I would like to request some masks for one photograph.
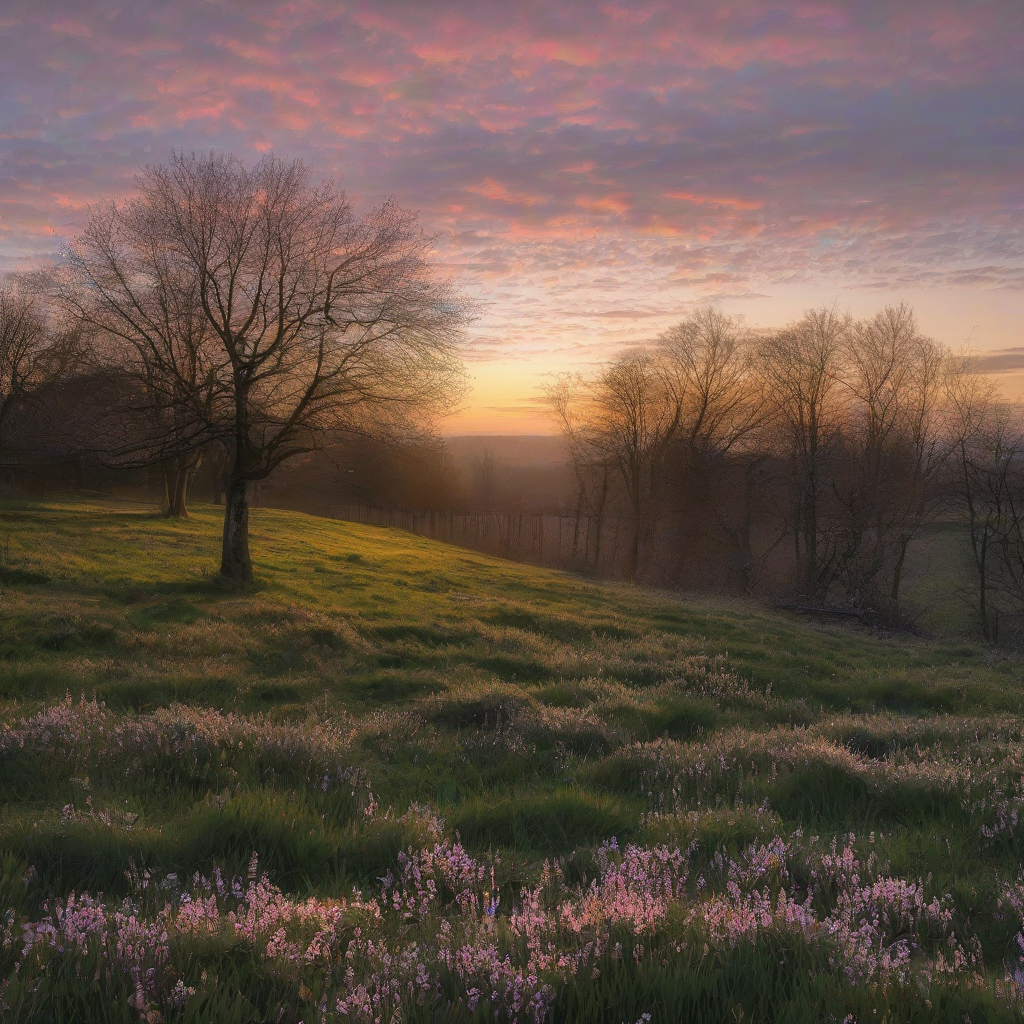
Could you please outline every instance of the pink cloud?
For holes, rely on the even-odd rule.
[[[494,331],[493,354],[519,344],[539,348],[558,317],[600,301],[631,310],[650,292],[667,308],[728,287],[749,295],[790,280],[976,282],[978,288],[1013,287],[1024,264],[1024,10],[1016,0],[981,0],[967,9],[957,0],[820,0],[782,5],[767,0],[725,0],[718,4],[463,0],[434,4],[365,0],[344,6],[325,0],[110,5],[106,0],[56,0],[42,12],[33,0],[12,0],[18,15],[0,21],[7,62],[1,74],[0,200],[5,211],[0,250],[9,264],[46,255],[78,227],[87,201],[126,190],[141,163],[162,159],[171,148],[227,148],[249,158],[271,149],[308,159],[317,175],[336,176],[361,205],[390,193],[417,210],[466,286],[490,302],[481,332]],[[529,337],[497,329],[528,314],[537,331]]]

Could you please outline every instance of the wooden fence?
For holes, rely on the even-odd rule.
[[[580,515],[489,511],[485,512],[419,511],[354,504],[333,505],[328,512],[334,518],[376,526],[398,528],[426,537],[517,561],[562,568],[586,568],[607,576],[625,575],[629,572],[634,536],[634,520],[622,517],[591,517]]]

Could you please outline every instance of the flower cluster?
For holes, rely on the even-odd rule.
[[[604,962],[623,958],[625,942],[638,962],[672,935],[670,947],[678,955],[689,944],[726,951],[772,934],[786,935],[823,950],[852,983],[903,984],[944,975],[981,976],[980,954],[954,934],[951,911],[943,900],[927,894],[924,882],[879,875],[873,858],[862,864],[852,836],[795,864],[796,850],[781,838],[749,846],[735,859],[719,853],[702,872],[694,873],[694,848],[605,844],[598,850],[596,878],[570,886],[556,865],[546,864],[537,882],[510,900],[495,881],[495,865],[472,857],[460,844],[447,841],[403,853],[398,871],[383,878],[377,893],[297,900],[283,893],[251,862],[247,879],[195,875],[187,887],[170,878],[157,885],[145,876],[137,898],[163,901],[146,915],[140,903],[109,907],[100,898],[73,894],[21,929],[22,970],[43,969],[49,955],[97,952],[130,980],[140,1013],[186,1002],[192,987],[174,968],[176,942],[214,935],[243,944],[255,955],[299,973],[320,971],[319,991],[333,991],[324,1018],[375,1023],[400,1019],[404,1006],[461,1007],[471,1015],[485,1002],[492,1020],[539,1024],[551,1010],[560,987],[598,978]],[[1021,914],[1023,884],[1005,887],[1003,903],[1011,913]]]
[[[82,696],[76,703],[69,694],[62,701],[0,730],[0,761],[16,757],[29,758],[64,776],[89,773],[103,774],[122,783],[166,785],[177,782],[212,788],[239,768],[250,768],[260,780],[271,781],[282,778],[327,791],[346,792],[362,806],[373,802],[369,784],[352,751],[355,728],[351,721],[284,723],[271,722],[263,716],[244,716],[178,704],[143,715],[114,716],[102,702]]]
[[[914,723],[885,716],[831,719],[809,727],[722,731],[698,742],[625,743],[601,715],[638,708],[652,694],[696,693],[703,700],[763,700],[709,660],[696,658],[692,675],[652,685],[644,697],[609,682],[585,713],[547,707],[515,687],[472,688],[422,703],[419,710],[303,724],[175,706],[149,714],[113,715],[97,700],[64,701],[2,728],[0,767],[47,774],[60,796],[60,835],[117,828],[135,841],[152,827],[125,809],[94,808],[89,778],[145,795],[172,782],[190,794],[225,790],[224,780],[242,776],[254,787],[283,784],[356,835],[364,828],[402,837],[403,853],[390,847],[362,889],[298,899],[279,889],[252,860],[247,874],[229,879],[216,869],[184,878],[131,873],[131,897],[120,903],[81,891],[31,907],[23,917],[1,906],[0,948],[18,971],[0,984],[0,1013],[11,984],[38,985],[58,962],[107,984],[118,978],[141,1019],[172,1018],[202,986],[202,957],[227,946],[291,988],[290,998],[305,1020],[387,1023],[418,1016],[540,1024],[565,993],[624,972],[679,965],[698,972],[767,949],[798,947],[850,990],[930,992],[935,985],[988,986],[1024,1011],[1024,879],[1003,885],[997,909],[1019,934],[999,984],[952,898],[927,877],[904,877],[876,854],[875,836],[816,837],[783,830],[784,800],[813,799],[819,777],[839,782],[838,791],[897,808],[914,797],[971,821],[979,850],[999,854],[1024,825],[1024,740],[1019,722],[994,720],[990,730],[965,717]],[[465,847],[430,807],[379,808],[360,755],[368,748],[392,749],[415,742],[422,753],[431,715],[454,718],[460,756],[485,757],[494,746],[502,759],[553,740],[559,772],[579,763],[581,751],[599,751],[590,768],[645,799],[644,843],[580,845],[577,859],[511,864]]]

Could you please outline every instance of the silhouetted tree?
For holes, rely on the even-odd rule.
[[[74,363],[77,339],[73,331],[65,328],[46,307],[28,279],[20,281],[12,278],[0,283],[0,463],[9,467],[22,462],[26,451],[39,446],[39,432],[48,425],[38,408],[29,417],[28,406],[37,404],[37,400],[65,375]],[[25,431],[29,431],[35,436],[27,437]]]
[[[577,480],[592,480],[591,501],[597,503],[596,526],[599,539],[607,502],[610,476],[613,472],[621,485],[633,526],[628,558],[629,576],[637,575],[642,548],[649,537],[660,475],[660,463],[680,421],[680,404],[661,363],[653,354],[642,350],[626,354],[608,365],[593,380],[580,377],[563,378],[548,393],[549,401],[559,418],[577,468]],[[594,561],[599,563],[599,548]]]
[[[818,600],[826,595],[835,576],[837,542],[833,525],[827,521],[832,468],[842,433],[844,414],[841,384],[841,360],[851,321],[830,308],[808,311],[798,323],[763,340],[759,347],[757,369],[764,382],[764,394],[772,404],[772,417],[778,425],[779,452],[790,464],[792,495],[792,532],[796,565],[807,594]]]
[[[286,460],[320,447],[332,430],[371,431],[385,421],[391,429],[451,402],[462,380],[455,347],[466,318],[465,306],[429,269],[430,240],[419,230],[415,216],[390,200],[361,218],[330,181],[314,187],[303,163],[268,157],[248,169],[235,157],[213,153],[204,156],[175,154],[167,165],[146,167],[131,199],[97,208],[70,253],[71,282],[63,294],[78,316],[123,353],[145,382],[149,411],[162,420],[177,452],[188,453],[217,441],[229,450],[221,565],[222,575],[240,583],[252,578],[248,541],[248,487]]]
[[[873,594],[897,607],[908,546],[941,507],[940,473],[951,451],[951,439],[945,427],[944,409],[952,363],[945,349],[919,333],[912,311],[904,305],[888,306],[870,319],[850,324],[842,380],[851,405],[843,431],[847,465],[834,488],[843,512],[839,518],[841,575],[848,594],[862,600]],[[888,573],[886,586],[877,584]]]
[[[753,564],[751,534],[754,515],[753,491],[764,456],[757,434],[770,415],[770,404],[765,402],[759,378],[752,370],[748,340],[738,321],[711,307],[702,307],[659,337],[655,352],[680,415],[667,445],[667,455],[663,462],[664,492],[686,548],[706,547],[710,534],[736,551],[745,588],[749,588]],[[684,559],[691,553],[684,549],[679,556]],[[737,472],[744,478],[738,488]]]

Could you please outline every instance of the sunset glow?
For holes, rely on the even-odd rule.
[[[89,202],[126,193],[141,165],[164,160],[172,149],[227,149],[250,161],[266,151],[305,158],[317,176],[335,178],[362,208],[391,193],[437,235],[437,256],[479,306],[465,358],[475,385],[448,432],[545,432],[554,429],[536,399],[551,373],[591,367],[626,346],[652,338],[700,302],[710,301],[758,326],[779,326],[812,304],[836,302],[860,316],[894,299],[914,304],[923,329],[946,344],[987,352],[1024,346],[1024,7],[1016,0],[913,2],[841,0],[776,5],[757,0],[716,3],[335,3],[319,0],[119,4],[78,0],[42,4],[13,0],[0,15],[4,59],[0,151],[0,270],[51,260],[83,224]],[[1024,388],[1020,351],[1000,363],[1008,394]]]

